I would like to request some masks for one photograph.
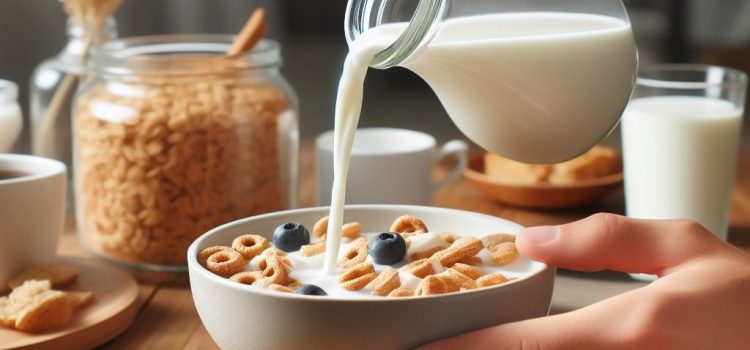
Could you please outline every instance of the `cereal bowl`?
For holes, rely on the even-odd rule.
[[[509,268],[514,279],[502,285],[450,294],[401,298],[342,298],[311,296],[276,292],[244,285],[214,274],[198,262],[197,254],[205,248],[217,245],[228,245],[236,237],[250,232],[270,238],[275,227],[284,222],[296,222],[310,227],[320,218],[328,214],[328,207],[320,207],[272,213],[248,218],[229,223],[211,230],[194,241],[188,251],[188,269],[194,302],[203,323],[211,336],[222,349],[407,349],[431,341],[495,325],[548,315],[554,280],[554,267],[528,260]],[[407,213],[421,218],[432,227],[442,231],[471,234],[504,232],[515,233],[522,227],[507,220],[481,214],[451,209],[415,206],[377,205],[346,206],[345,218],[360,222],[364,232],[385,231],[394,218]]]

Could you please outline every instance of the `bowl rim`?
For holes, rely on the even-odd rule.
[[[524,282],[555,269],[546,263],[533,261],[542,264],[542,268],[524,277],[514,279],[499,285],[460,292],[425,296],[416,296],[405,298],[401,298],[347,299],[304,295],[291,293],[284,293],[249,287],[212,273],[197,262],[198,246],[212,235],[234,226],[257,220],[273,217],[327,210],[328,206],[320,206],[267,213],[236,220],[216,227],[203,234],[192,242],[187,251],[188,271],[189,275],[196,273],[215,284],[242,292],[247,292],[278,299],[315,301],[327,303],[351,303],[416,302],[428,299],[453,298],[469,298],[480,297],[484,294],[494,294],[500,289],[515,288]],[[502,220],[523,227],[519,224],[509,220],[486,214],[457,209],[426,206],[404,205],[362,204],[360,205],[346,205],[344,209],[401,209],[407,212],[414,210],[440,212],[452,212],[456,214],[471,215],[496,220]]]
[[[486,152],[482,152],[471,156],[468,163],[467,167],[464,172],[464,177],[470,180],[479,182],[495,186],[521,189],[540,190],[562,190],[600,187],[618,184],[624,181],[624,171],[622,170],[616,173],[591,179],[583,180],[568,184],[553,184],[549,183],[529,184],[522,184],[498,180],[488,175],[483,171],[476,169],[476,165],[480,163],[484,165],[484,156]]]

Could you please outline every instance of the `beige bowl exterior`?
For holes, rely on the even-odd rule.
[[[346,300],[253,290],[248,287],[217,276],[200,266],[196,257],[199,251],[209,246],[229,244],[234,237],[249,233],[260,234],[269,237],[275,227],[284,222],[299,222],[310,228],[315,221],[328,213],[326,207],[272,213],[240,220],[213,229],[196,240],[188,249],[188,263],[190,282],[194,301],[201,319],[211,336],[222,349],[408,349],[427,342],[499,324],[547,315],[550,306],[555,272],[553,267],[537,263],[537,271],[530,275],[499,286],[467,292],[446,295],[395,299],[369,300]],[[421,217],[428,224],[443,231],[464,232],[516,232],[521,227],[505,220],[477,213],[442,208],[384,205],[347,206],[346,219],[360,221],[365,232],[377,231],[387,227],[397,216],[407,213]]]

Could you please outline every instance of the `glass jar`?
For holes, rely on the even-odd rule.
[[[298,115],[296,94],[280,73],[281,57],[279,45],[272,40],[262,40],[250,53],[234,58],[225,56],[233,37],[221,35],[169,35],[126,39],[107,43],[93,49],[91,60],[91,77],[78,93],[74,108],[74,158],[77,226],[83,241],[98,255],[120,262],[152,270],[183,270],[187,248],[194,239],[211,228],[242,217],[296,207],[298,188]]]
[[[36,68],[31,78],[30,91],[30,111],[32,150],[35,155],[56,159],[62,161],[72,172],[72,142],[71,121],[72,101],[84,71],[87,35],[82,25],[73,17],[69,17],[67,21],[67,30],[68,42],[58,55],[43,62]],[[112,18],[108,18],[98,32],[92,34],[92,43],[96,44],[117,38],[116,21]],[[67,207],[72,210],[73,204],[73,192],[68,190]],[[69,176],[70,185],[72,189],[72,176]]]
[[[10,81],[0,79],[0,153],[10,152],[11,151],[21,132],[22,126],[22,113],[19,105],[17,101],[18,91],[18,86],[14,83]]]

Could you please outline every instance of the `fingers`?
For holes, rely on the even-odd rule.
[[[698,224],[683,220],[665,220],[661,221],[632,219],[611,214],[597,214],[582,220],[561,226],[532,227],[522,230],[517,239],[518,249],[527,257],[565,268],[583,271],[597,271],[607,269],[625,272],[636,272],[662,275],[666,270],[716,249],[724,248],[722,242]]]

